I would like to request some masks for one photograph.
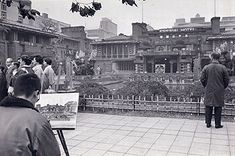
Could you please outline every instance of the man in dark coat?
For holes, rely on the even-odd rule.
[[[203,68],[200,80],[202,84],[205,88],[205,94],[204,103],[206,107],[205,110],[206,123],[208,128],[211,127],[212,112],[214,107],[215,121],[215,128],[222,128],[221,122],[221,118],[222,108],[224,105],[224,94],[225,90],[229,83],[229,75],[227,70],[225,66],[220,64],[219,63],[220,54],[218,53],[213,52],[211,55],[211,63]]]
[[[0,156],[60,156],[60,150],[56,139],[50,125],[48,121],[45,117],[41,115],[35,107],[35,103],[39,100],[41,85],[40,79],[38,78],[36,74],[23,74],[16,79],[14,91],[14,96],[9,96],[4,99],[0,102],[0,133],[1,131],[0,139]]]
[[[2,67],[0,64],[0,103],[1,101],[1,100],[5,98],[8,94],[7,93],[7,82],[5,73],[5,69],[3,65]]]
[[[11,58],[7,58],[6,61],[6,66],[5,71],[7,83],[7,87],[9,87],[10,82],[11,78],[13,75],[13,69],[14,71],[13,63],[13,59]]]
[[[35,73],[34,72],[31,66],[32,61],[30,57],[26,55],[22,55],[19,60],[20,64],[20,67],[16,74],[13,76],[11,78],[9,86],[8,91],[9,94],[13,94],[14,86],[15,82],[17,78],[18,77],[23,74],[31,73]]]

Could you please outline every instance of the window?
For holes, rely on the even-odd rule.
[[[181,37],[183,35],[179,34],[178,37]]]
[[[6,3],[3,3],[2,1],[1,6],[1,19],[5,20],[6,18],[7,20],[7,8]]]
[[[102,46],[101,45],[97,45],[97,58],[100,58],[102,54]]]
[[[161,34],[160,38],[162,39],[163,37]]]
[[[128,46],[126,45],[124,45],[124,57],[127,58],[128,56]]]
[[[104,44],[102,47],[102,58],[106,58],[106,46]]]
[[[169,38],[169,35],[166,35],[166,38]]]
[[[3,11],[7,11],[7,7],[5,2],[4,4],[2,1],[1,6],[1,10]]]
[[[26,33],[19,32],[18,35],[18,41],[29,42],[30,42],[30,35],[28,34],[24,34]]]
[[[113,58],[117,58],[117,46],[115,44],[113,47]]]
[[[175,38],[175,35],[172,35],[172,38]]]
[[[128,53],[129,55],[133,55],[135,53],[134,50],[134,45],[128,45]]]
[[[36,36],[36,43],[40,44],[40,37],[38,36]]]
[[[1,19],[5,20],[6,18],[7,20],[7,13],[5,11],[1,11]]]
[[[107,58],[111,58],[111,45],[107,45]]]
[[[118,63],[119,70],[124,71],[134,71],[135,70],[135,66],[133,62],[122,62]]]
[[[185,37],[188,37],[188,34],[185,34]]]
[[[120,45],[122,44],[118,45],[118,58],[122,58],[123,57],[122,52],[122,45]]]

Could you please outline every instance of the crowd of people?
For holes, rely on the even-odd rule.
[[[17,59],[19,60],[15,61],[11,58],[7,58],[5,65],[0,65],[0,125],[1,129],[0,142],[0,155],[17,156],[15,155],[34,156],[60,156],[60,150],[57,141],[51,128],[51,126],[47,119],[43,116],[39,112],[35,107],[35,105],[40,98],[40,94],[53,87],[55,74],[51,66],[52,60],[48,58],[42,59],[44,58],[38,55],[31,57],[24,55]]]
[[[46,92],[53,89],[55,81],[55,73],[51,66],[53,61],[49,58],[43,58],[42,56],[38,55],[31,57],[30,57],[26,55],[23,55],[20,57],[15,61],[11,58],[7,58],[6,61],[5,65],[0,65],[0,101],[5,97],[8,95],[13,95],[14,88],[15,82],[18,77],[23,74],[31,73],[35,73],[37,75],[41,82],[41,92]]]

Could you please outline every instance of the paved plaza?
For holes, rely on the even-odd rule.
[[[224,128],[220,129],[215,129],[213,124],[212,128],[206,128],[204,121],[200,120],[179,119],[171,118],[149,117],[122,116],[114,115],[94,114],[88,113],[79,113],[78,116],[77,129],[73,131],[68,131],[64,132],[69,150],[71,156],[77,156],[81,155],[88,156],[135,156],[139,155],[152,156],[235,156],[235,122],[223,122]]]

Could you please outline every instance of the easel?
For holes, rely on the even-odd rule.
[[[72,128],[52,128],[52,130],[56,130],[58,135],[63,148],[66,156],[69,156],[69,152],[67,146],[66,141],[63,134],[63,130],[75,130]]]
[[[56,130],[60,140],[66,156],[69,156],[69,152],[67,146],[66,141],[63,134],[63,130],[76,130],[73,128],[52,128],[52,130]],[[65,62],[69,62],[66,65],[66,71],[67,69],[66,76],[67,77],[71,78],[70,79],[69,83],[71,87],[72,85],[72,77],[71,79],[72,71],[71,62],[69,58],[67,56],[67,61]],[[60,61],[59,66],[58,78],[56,84],[56,92],[60,91],[59,90],[59,86],[62,68],[62,64]]]

